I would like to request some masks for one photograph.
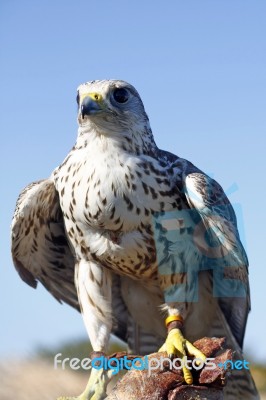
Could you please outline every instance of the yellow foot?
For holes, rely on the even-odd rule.
[[[72,397],[66,396],[61,396],[55,400],[86,400],[88,399],[87,395],[83,394],[82,394],[79,396]]]
[[[112,375],[112,370],[106,371],[102,369],[96,369],[92,368],[89,380],[85,390],[80,396],[74,397],[61,396],[56,400],[102,400],[106,398],[106,391],[107,385]]]
[[[95,400],[99,400],[107,396],[106,395],[105,393],[104,397],[100,397],[95,393],[88,397],[88,396],[86,393],[85,395],[83,394],[81,395],[76,397],[62,396],[61,396],[55,400],[90,400],[88,399]]]
[[[105,398],[106,397],[106,393],[91,393],[90,395],[86,394],[81,394],[80,396],[74,397],[65,396],[61,396],[55,400],[100,400]]]
[[[206,360],[206,356],[189,342],[189,341],[184,338],[182,332],[178,329],[172,329],[168,334],[167,338],[163,346],[158,351],[166,351],[168,355],[171,359],[177,357],[181,359],[183,367],[182,368],[185,382],[188,384],[193,384],[193,379],[192,374],[189,368],[187,368],[187,355],[192,356],[200,360],[196,364],[200,364]]]
[[[83,400],[83,398],[79,396],[77,397],[68,397],[62,396],[56,399],[59,400]]]

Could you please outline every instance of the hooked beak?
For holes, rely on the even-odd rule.
[[[97,93],[88,93],[82,97],[81,102],[80,110],[82,118],[83,120],[85,115],[90,116],[88,115],[93,115],[103,111],[104,109],[103,99],[101,95]]]

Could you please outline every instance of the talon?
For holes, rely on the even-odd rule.
[[[188,354],[200,360],[196,360],[196,364],[200,366],[201,362],[206,360],[206,356],[199,350],[183,337],[181,330],[177,328],[169,330],[167,338],[164,344],[159,351],[167,351],[168,356],[172,361],[174,357],[179,356],[183,360],[187,357],[187,353]],[[193,379],[191,371],[186,367],[188,366],[183,366],[182,371],[183,369],[183,374],[185,382],[189,385],[193,384]]]
[[[187,340],[185,345],[188,353],[188,354],[195,357],[196,358],[201,360],[204,361],[206,360],[206,356],[199,350],[188,341]],[[200,363],[200,361],[196,361],[196,364],[199,365]]]
[[[174,360],[175,356],[175,354],[173,353],[169,354],[168,353],[168,357],[171,359],[169,360]]]
[[[187,384],[191,385],[193,382],[193,378],[191,373],[188,369],[184,368],[183,369],[184,379]]]

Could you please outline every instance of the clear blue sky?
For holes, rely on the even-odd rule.
[[[0,286],[1,328],[0,353],[1,357],[26,355],[39,345],[57,345],[65,340],[78,338],[86,335],[81,316],[67,306],[60,306],[41,286],[35,291],[22,282],[13,268],[10,253],[9,227],[16,199],[21,189],[31,181],[47,177],[63,159],[75,141],[77,129],[76,116],[76,87],[82,82],[93,79],[118,78],[126,80],[135,85],[143,99],[158,145],[188,159],[217,179],[228,193],[233,204],[240,204],[242,209],[241,232],[250,260],[250,276],[252,299],[252,312],[249,317],[245,347],[257,360],[266,361],[265,322],[266,291],[265,234],[265,201],[266,197],[265,180],[266,123],[265,119],[266,67],[266,2],[262,0],[187,0],[170,0],[166,2],[150,0],[121,1],[60,0],[52,1],[2,0],[0,7],[0,71],[1,89],[0,93],[1,167],[1,273]],[[237,190],[230,190],[233,184]]]

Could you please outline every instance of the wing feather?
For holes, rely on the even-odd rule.
[[[199,214],[214,246],[218,246],[221,252],[221,261],[217,261],[222,263],[225,256],[229,254],[229,258],[231,265],[224,269],[225,274],[225,278],[231,279],[232,284],[231,288],[232,292],[237,290],[240,281],[245,289],[245,294],[241,296],[234,296],[226,295],[219,297],[219,304],[240,347],[243,347],[243,342],[248,314],[250,310],[250,294],[248,278],[248,260],[239,236],[236,216],[232,206],[220,185],[216,181],[197,169],[192,164],[188,163],[188,167],[185,172],[183,180],[186,198],[191,208],[195,208]],[[222,278],[220,285],[224,284]]]
[[[18,198],[11,228],[12,246],[12,255],[14,264],[21,278],[32,287],[36,288],[38,281],[60,302],[64,302],[79,310],[78,300],[74,282],[74,270],[75,260],[67,239],[64,226],[62,213],[59,202],[58,195],[51,180],[42,180],[31,184],[24,189]]]
[[[182,195],[183,194],[190,208],[195,210],[200,217],[204,228],[199,230],[200,236],[207,232],[210,245],[206,248],[214,250],[208,255],[212,257],[217,250],[216,256],[217,264],[222,263],[226,255],[230,254],[231,266],[236,266],[236,268],[225,268],[225,278],[231,279],[233,283],[232,288],[237,288],[240,280],[245,290],[245,296],[223,296],[219,297],[219,304],[231,329],[233,334],[242,348],[248,314],[250,310],[250,294],[248,278],[248,260],[239,236],[236,216],[234,210],[222,188],[218,183],[188,161],[178,157],[168,152],[160,151],[160,158],[170,164],[176,171],[176,181]],[[194,239],[202,243],[202,237]],[[219,283],[222,291],[223,280]]]

